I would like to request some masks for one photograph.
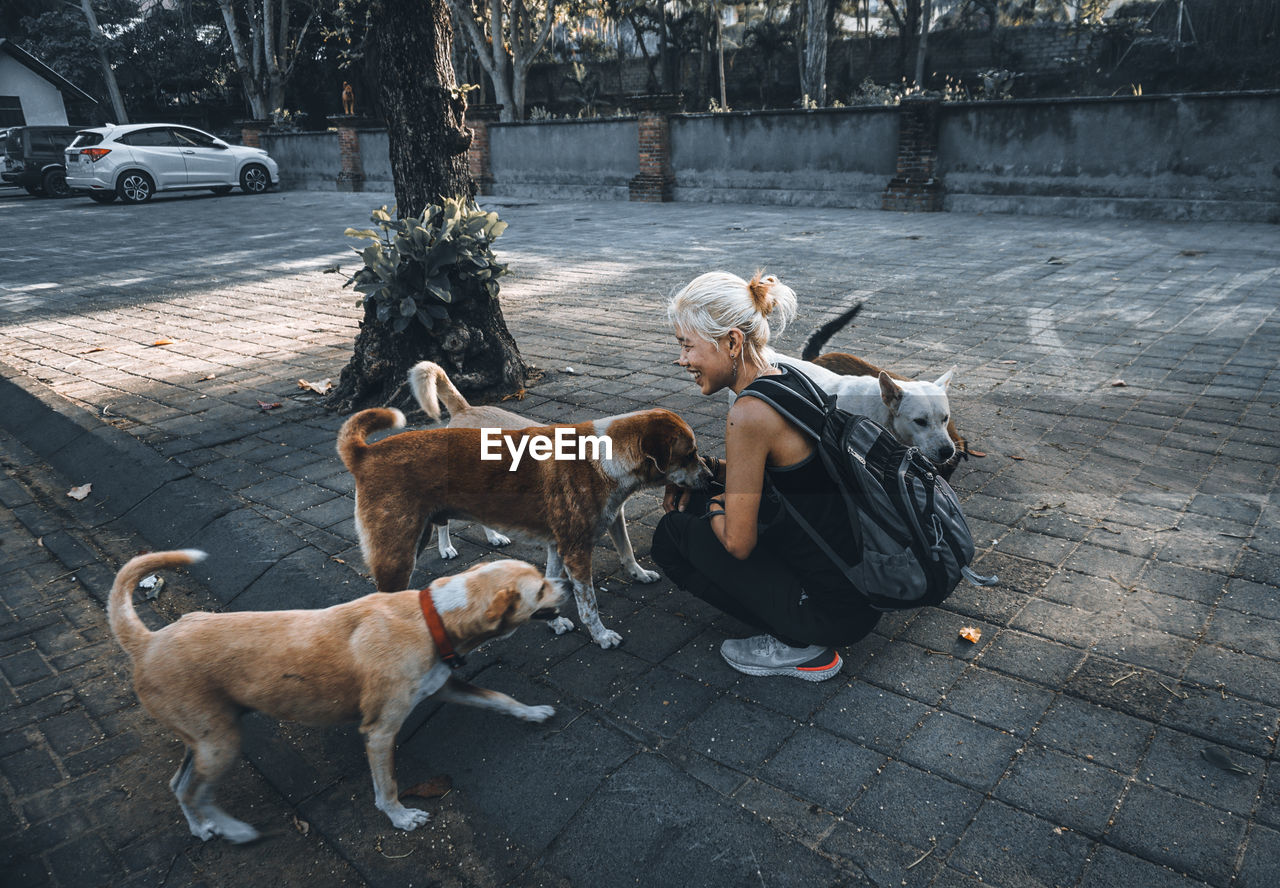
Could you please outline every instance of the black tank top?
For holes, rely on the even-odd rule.
[[[781,493],[814,528],[824,528],[824,537],[831,539],[852,539],[848,513],[842,498],[832,481],[815,446],[808,458],[789,466],[766,466],[766,483],[760,511],[760,543],[795,572],[806,592],[820,601],[824,609],[843,615],[865,609],[864,601],[843,574],[789,515],[778,500],[774,490]],[[790,369],[782,365],[781,374],[769,377],[808,397],[806,391]],[[753,383],[743,391],[752,390]]]

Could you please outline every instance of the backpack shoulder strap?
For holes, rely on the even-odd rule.
[[[775,378],[769,377],[762,377],[757,379],[742,391],[739,396],[750,396],[758,398],[768,404],[799,428],[815,439],[820,439],[826,414],[825,405],[816,403]],[[795,374],[803,379],[802,374]]]

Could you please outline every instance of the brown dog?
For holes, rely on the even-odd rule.
[[[544,721],[555,712],[550,706],[529,707],[503,694],[473,686],[454,677],[442,657],[453,657],[449,647],[466,653],[492,637],[508,634],[539,611],[556,607],[564,593],[529,563],[509,560],[479,565],[457,576],[438,579],[426,590],[371,595],[325,609],[265,612],[191,613],[154,633],[147,629],[133,608],[132,593],[140,579],[155,570],[203,560],[204,552],[186,550],[143,555],[130,560],[117,574],[107,607],[111,630],[132,661],[135,691],[147,711],[180,736],[188,750],[170,783],[193,834],[205,841],[217,834],[237,843],[257,839],[257,830],[219,809],[213,798],[215,784],[240,753],[239,717],[247,710],[257,710],[276,718],[314,725],[359,721],[374,781],[376,804],[399,829],[411,830],[426,822],[428,813],[401,805],[394,777],[393,754],[396,734],[415,705],[428,696],[497,710],[528,721]],[[435,632],[427,625],[431,609],[438,615]]]
[[[833,352],[814,357],[811,362],[840,375],[851,376],[870,376],[877,377],[883,372],[893,379],[906,381],[906,377],[878,367],[857,356],[846,353]],[[939,468],[945,478],[949,478],[961,460],[969,456],[981,458],[986,456],[983,452],[970,450],[967,440],[959,434],[953,419],[948,419],[947,426],[948,435],[955,445],[955,454]]]
[[[472,406],[455,387],[442,367],[430,361],[422,361],[410,369],[409,385],[422,410],[433,419],[439,420],[441,402],[450,414],[449,428],[484,428],[523,429],[535,425],[535,421],[499,407],[487,405]],[[659,574],[638,565],[625,523],[624,504],[619,503],[614,520],[608,526],[608,533],[618,554],[623,571],[633,581],[644,583],[657,582]],[[448,525],[446,521],[438,526],[438,549],[441,559],[453,559],[458,553],[451,543]],[[482,527],[488,542],[494,546],[507,545],[511,540],[488,527]]]
[[[507,429],[452,428],[405,432],[369,446],[366,436],[381,429],[404,427],[404,417],[397,409],[373,408],[353,415],[341,428],[336,448],[356,483],[356,527],[364,556],[379,591],[406,586],[415,566],[417,550],[427,528],[459,517],[546,542],[549,577],[566,573],[574,589],[579,616],[596,643],[605,648],[616,646],[622,638],[601,623],[592,580],[591,553],[597,539],[614,521],[623,502],[636,490],[669,482],[700,490],[711,475],[698,456],[693,431],[679,416],[667,410],[653,409],[579,424]],[[563,618],[551,624],[559,633],[573,626]],[[569,458],[559,452],[561,439],[566,442]],[[546,454],[553,440],[556,453]]]

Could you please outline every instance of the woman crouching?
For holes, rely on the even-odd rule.
[[[667,312],[681,350],[677,364],[690,373],[704,396],[729,388],[739,396],[729,410],[725,432],[726,458],[715,466],[723,491],[709,496],[668,487],[651,555],[677,585],[765,634],[722,642],[721,654],[732,668],[750,675],[786,675],[814,682],[838,674],[843,662],[834,648],[856,642],[871,632],[880,617],[778,502],[773,489],[783,493],[813,527],[822,527],[827,539],[852,539],[847,511],[810,438],[763,400],[751,396],[754,381],[768,375],[804,394],[794,371],[768,364],[763,353],[770,340],[772,319],[780,333],[796,312],[796,294],[772,276],[747,281],[722,271],[698,276],[670,300]]]

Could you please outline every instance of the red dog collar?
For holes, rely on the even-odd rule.
[[[420,590],[419,595],[420,606],[431,635],[443,660],[452,669],[457,669],[465,664],[463,657],[457,653],[449,639],[428,587]]]

